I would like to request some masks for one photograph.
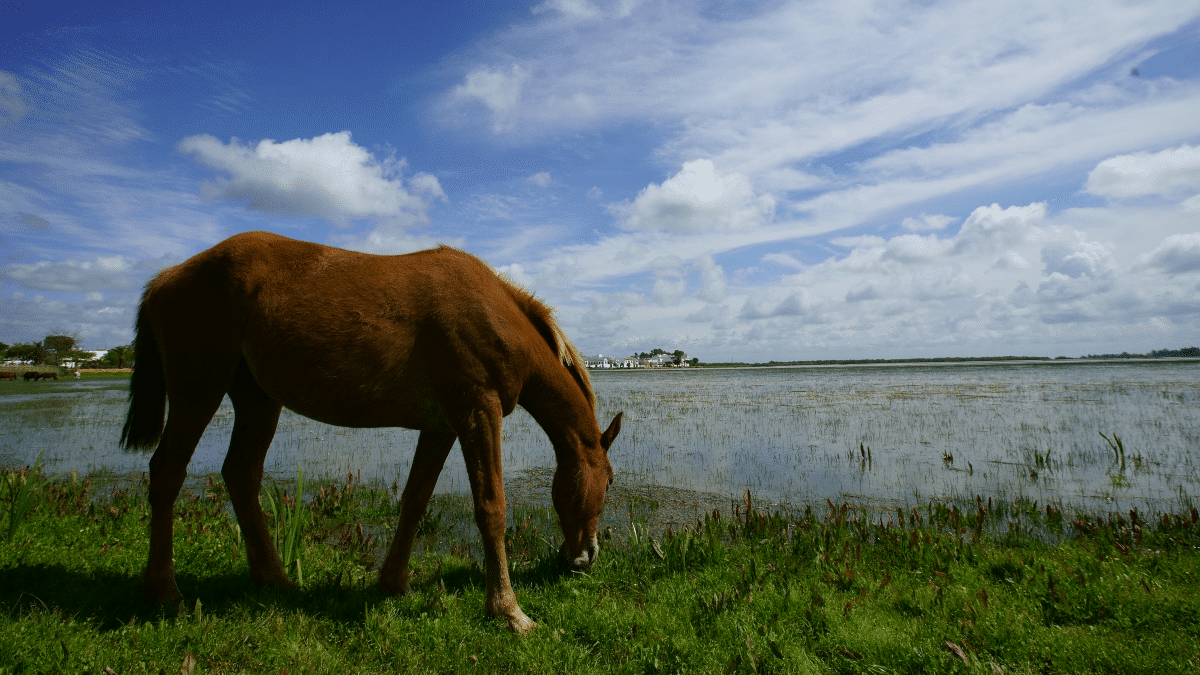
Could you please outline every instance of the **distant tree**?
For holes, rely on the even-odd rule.
[[[7,352],[10,346],[5,343],[0,342],[0,357],[7,356]]]
[[[673,358],[673,362],[677,365],[681,365],[683,361],[687,354],[681,350],[676,349],[672,354]]]
[[[700,361],[697,357],[695,357],[689,360],[692,367],[698,366],[698,365]]]
[[[655,348],[651,350],[650,356],[652,356],[666,353],[665,350],[659,348]]]
[[[134,361],[133,348],[129,345],[123,345],[108,350],[102,360],[107,363],[112,367],[119,368],[125,368],[127,363]]]
[[[28,363],[32,363],[36,360],[37,350],[33,344],[25,343],[18,343],[7,347],[6,354],[6,358]]]
[[[48,363],[50,356],[42,341],[39,341],[32,343],[33,351],[31,363],[35,365],[39,365]]]
[[[47,335],[42,343],[46,351],[52,355],[54,365],[59,365],[60,361],[65,357],[74,349],[77,341],[75,337],[67,335]]]

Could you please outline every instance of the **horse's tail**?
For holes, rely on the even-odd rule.
[[[149,449],[155,447],[162,436],[166,407],[166,381],[159,347],[148,317],[147,299],[150,293],[148,288],[139,307],[134,344],[135,360],[130,382],[129,402],[126,420],[121,435],[120,444],[127,449]]]

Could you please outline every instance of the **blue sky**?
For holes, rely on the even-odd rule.
[[[657,347],[684,350],[704,361],[995,355],[1074,355],[1196,345],[1200,334],[1200,2],[684,2],[554,0],[528,3],[291,3],[286,10],[255,3],[6,3],[0,10],[0,341],[12,344],[66,331],[94,350],[128,343],[140,288],[154,274],[238,232],[255,229],[376,253],[401,253],[445,242],[475,253],[558,308],[559,319],[583,352],[621,355]]]

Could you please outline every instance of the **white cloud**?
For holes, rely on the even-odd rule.
[[[905,234],[889,239],[884,248],[884,257],[904,263],[918,262],[932,259],[942,255],[951,249],[953,245],[952,241],[940,239],[935,235],[922,236],[914,234]]]
[[[665,306],[672,306],[677,304],[686,290],[686,280],[682,278],[663,277],[656,280],[653,285],[652,296],[657,304]]]
[[[817,320],[817,311],[810,300],[806,290],[802,289],[787,296],[781,301],[775,303],[763,298],[747,298],[738,318],[749,320],[777,317],[801,317],[810,322]]]
[[[1108,267],[1108,263],[1111,259],[1111,254],[1105,246],[1096,242],[1081,241],[1070,243],[1064,242],[1051,244],[1042,249],[1042,260],[1047,274],[1059,274],[1071,278],[1078,278],[1084,276],[1095,278]]]
[[[1140,258],[1138,267],[1157,268],[1172,274],[1180,274],[1200,270],[1200,232],[1167,236],[1160,245]]]
[[[861,236],[841,237],[830,238],[829,242],[834,245],[849,248],[882,246],[885,242],[884,238],[872,235],[859,235]]]
[[[481,68],[469,73],[465,78],[463,83],[454,88],[454,96],[466,100],[475,100],[481,102],[493,113],[504,113],[515,107],[520,101],[523,88],[530,74],[516,64],[507,72],[496,69]]]
[[[1164,195],[1200,187],[1200,147],[1183,145],[1155,153],[1139,152],[1112,157],[1101,162],[1089,173],[1086,188],[1089,193],[1114,198],[1123,198],[1155,194]]]
[[[694,267],[700,272],[701,282],[700,289],[695,293],[696,297],[709,303],[717,303],[725,299],[727,290],[727,281],[722,267],[716,263],[711,255],[702,255],[694,263]]]
[[[917,217],[907,217],[902,220],[901,227],[907,231],[914,232],[945,229],[951,223],[955,222],[957,218],[944,215],[930,215],[922,214]]]
[[[783,266],[801,270],[807,267],[802,263],[789,254],[783,253],[767,253],[761,258],[765,262],[772,262]]]
[[[54,291],[87,292],[101,290],[130,290],[138,286],[133,274],[129,274],[133,267],[127,259],[119,255],[109,256],[99,256],[90,261],[68,260],[55,262],[41,261],[34,263],[11,263],[0,267],[0,278],[15,282],[26,288],[39,290]]]
[[[543,188],[549,186],[552,181],[551,175],[547,172],[542,171],[534,174],[528,177],[526,181]]]
[[[1046,217],[1046,203],[1035,203],[1024,207],[1015,206],[1002,209],[998,204],[993,204],[989,207],[977,207],[965,221],[955,239],[954,249],[958,252],[973,250],[987,252],[1009,248],[1025,239],[1031,227]]]
[[[769,195],[756,196],[748,178],[739,173],[719,174],[710,160],[700,159],[684,163],[682,169],[661,184],[651,184],[642,190],[633,202],[612,206],[611,211],[621,218],[626,229],[635,230],[684,232],[689,233],[751,229],[770,221],[774,214],[775,200]]]
[[[1090,4],[1085,11],[1071,4],[1050,6],[1031,0],[1006,2],[1002,10],[984,0],[922,6],[839,3],[818,6],[799,2],[782,2],[713,13],[700,6],[674,3],[639,7],[637,22],[563,22],[562,16],[593,16],[598,4],[577,0],[540,4],[547,12],[543,21],[517,24],[490,38],[478,61],[515,59],[524,72],[538,74],[525,83],[525,95],[503,110],[523,123],[509,126],[531,141],[600,122],[618,125],[628,120],[682,123],[680,133],[664,143],[668,158],[711,157],[722,166],[758,179],[762,173],[796,167],[793,163],[854,146],[885,135],[967,125],[994,111],[1010,110],[1032,100],[1043,100],[1157,36],[1172,32],[1196,18],[1196,3],[1163,1],[1132,5],[1111,0]],[[509,76],[477,64],[466,64],[463,71]]]
[[[538,14],[550,11],[557,11],[569,17],[579,19],[590,19],[598,17],[600,13],[599,9],[586,0],[547,0],[532,9],[533,13]]]
[[[23,99],[22,87],[18,79],[11,73],[0,71],[0,127],[11,131],[19,124],[26,113],[27,107]]]
[[[404,160],[377,160],[365,149],[353,143],[349,131],[343,131],[306,139],[295,139],[278,143],[267,138],[252,146],[233,139],[227,144],[207,134],[186,137],[177,145],[180,151],[194,156],[202,164],[227,175],[202,183],[201,194],[205,197],[243,203],[250,209],[270,214],[320,217],[338,226],[345,226],[353,218],[387,218],[408,226],[426,222],[430,201],[446,198],[435,177],[421,173],[413,177],[406,188],[401,173],[404,167]]]
[[[394,255],[432,248],[442,244],[459,248],[464,247],[465,239],[461,237],[440,236],[410,233],[402,227],[388,224],[380,224],[364,235],[344,235],[331,237],[330,244],[347,249],[382,255]]]

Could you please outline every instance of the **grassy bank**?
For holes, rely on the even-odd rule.
[[[6,473],[5,480],[32,492],[5,493],[0,524],[8,532],[13,501],[28,493],[30,509],[0,549],[0,673],[202,673],[550,672],[1149,673],[1193,672],[1200,667],[1200,519],[1196,513],[1081,516],[1027,503],[934,504],[882,514],[829,503],[787,514],[762,512],[748,499],[683,531],[648,536],[639,522],[647,504],[609,504],[631,516],[626,531],[608,533],[597,565],[587,574],[561,574],[555,562],[557,530],[552,512],[516,507],[508,536],[514,584],[524,610],[541,625],[530,635],[516,637],[482,613],[484,582],[467,499],[439,496],[423,524],[412,594],[385,599],[374,590],[375,569],[391,534],[396,491],[347,481],[307,487],[299,512],[303,533],[290,568],[299,590],[254,587],[247,577],[244,551],[219,478],[182,496],[177,506],[176,563],[184,606],[156,607],[138,592],[138,578],[147,548],[145,484],[141,477],[61,477],[38,489],[39,477]],[[291,486],[280,486],[287,508]]]

